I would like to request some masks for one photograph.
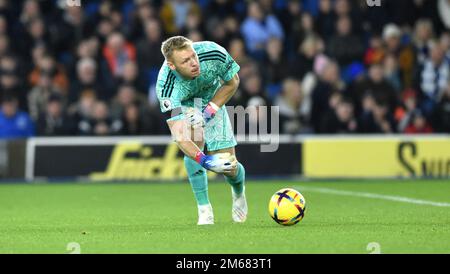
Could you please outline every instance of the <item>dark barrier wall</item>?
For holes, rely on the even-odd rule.
[[[186,178],[182,153],[175,144],[163,145],[154,145],[142,142],[120,142],[116,144],[106,145],[40,145],[35,147],[32,177],[88,177],[93,180],[172,180]],[[289,176],[301,174],[301,143],[296,144],[281,144],[277,152],[267,153],[261,153],[259,144],[247,144],[239,145],[237,149],[237,157],[245,166],[248,176]],[[208,175],[213,178],[216,174],[212,173]]]
[[[275,152],[261,153],[262,145],[258,143],[240,143],[237,148],[238,159],[245,165],[248,176],[257,177],[274,177],[301,176],[308,178],[450,178],[450,135],[402,136],[339,136],[294,138],[282,136],[278,148]],[[177,180],[186,178],[182,153],[169,137],[153,137],[133,138],[107,137],[105,138],[32,138],[26,141],[9,141],[0,146],[0,178],[8,178],[33,180],[37,179],[62,178],[69,179],[79,177],[92,180]],[[217,177],[216,173],[208,173],[209,178]]]
[[[14,141],[8,142],[8,172],[7,177],[12,178],[20,178],[20,179],[24,178],[23,174],[25,173],[26,153],[26,146],[27,140],[16,140]]]
[[[11,140],[7,141],[0,141],[0,178],[7,179],[23,179],[25,174],[26,150],[26,140]]]

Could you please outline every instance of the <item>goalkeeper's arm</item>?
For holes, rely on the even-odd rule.
[[[238,74],[236,73],[229,81],[224,83],[211,100],[210,102],[214,103],[216,105],[220,108],[228,102],[233,96],[235,94],[240,82],[240,80]]]
[[[203,129],[192,130],[190,126],[185,119],[182,119],[168,122],[172,135],[180,149],[185,155],[199,163],[203,167],[217,173],[225,173],[236,168],[237,162],[235,156],[228,153],[221,153],[213,155],[205,155],[199,147],[203,147]]]
[[[240,81],[238,74],[236,73],[230,80],[224,83],[216,93],[209,103],[203,111],[203,116],[206,123],[213,118],[216,112],[232,98],[236,91],[239,85]]]

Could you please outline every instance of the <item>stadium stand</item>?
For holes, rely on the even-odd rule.
[[[322,133],[330,134],[349,133],[421,133],[450,132],[450,0],[410,1],[406,0],[384,1],[382,7],[369,7],[365,1],[339,0],[267,0],[255,1],[233,0],[202,0],[194,1],[166,0],[99,0],[81,1],[81,6],[68,6],[67,1],[51,0],[14,1],[0,0],[0,85],[1,109],[0,138],[18,138],[29,136],[58,136],[165,135],[169,133],[159,109],[154,86],[159,68],[164,60],[160,50],[161,41],[172,35],[184,35],[195,41],[210,40],[223,45],[241,66],[241,85],[230,105],[255,106],[280,106],[280,134]]]

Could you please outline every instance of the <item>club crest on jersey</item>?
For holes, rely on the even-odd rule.
[[[170,109],[172,104],[171,104],[170,100],[167,99],[163,101],[162,106],[163,104],[163,109],[166,110]]]

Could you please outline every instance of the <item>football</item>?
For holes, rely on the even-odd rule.
[[[290,188],[286,188],[278,191],[271,197],[269,204],[269,211],[270,215],[274,221],[281,225],[287,226],[291,226],[296,224],[300,222],[303,218],[305,213],[306,207],[306,203],[305,199],[302,194],[298,191],[294,189]]]

